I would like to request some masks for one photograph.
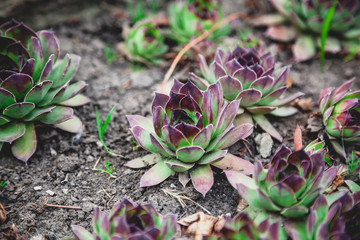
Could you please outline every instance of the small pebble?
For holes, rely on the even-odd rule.
[[[62,192],[65,194],[68,194],[69,190],[64,188],[63,190],[62,188]]]
[[[42,188],[41,186],[35,186],[34,189],[35,191],[39,191],[43,189]]]
[[[257,149],[260,154],[263,158],[266,158],[270,156],[271,154],[272,147],[274,143],[271,137],[268,133],[263,133],[261,134],[260,134],[255,137],[255,141],[257,144]]]
[[[47,190],[46,193],[47,193],[51,196],[54,196],[55,194],[56,193],[50,190]]]

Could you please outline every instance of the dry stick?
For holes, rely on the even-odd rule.
[[[61,205],[47,204],[46,202],[45,206],[51,207],[64,208],[70,209],[81,210],[81,207],[77,206],[67,206]]]
[[[235,13],[228,16],[221,21],[213,25],[213,27],[206,31],[201,35],[187,44],[177,55],[173,61],[164,78],[161,85],[160,89],[160,93],[164,93],[165,86],[167,82],[171,76],[176,67],[178,63],[181,59],[184,54],[194,46],[196,45],[205,39],[210,35],[216,30],[226,24],[236,19],[240,18],[244,18],[248,16],[247,14],[241,13]]]

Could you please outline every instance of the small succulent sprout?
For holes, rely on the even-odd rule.
[[[316,197],[323,193],[331,184],[335,178],[338,169],[335,167],[325,169],[325,162],[323,153],[311,154],[302,150],[292,152],[287,147],[281,146],[272,158],[270,163],[268,169],[264,169],[259,161],[255,162],[254,176],[253,180],[245,175],[237,184],[237,188],[241,196],[248,202],[250,206],[270,212],[276,212],[287,218],[294,218],[303,216],[307,214]]]
[[[4,143],[11,143],[11,149],[14,156],[26,163],[36,150],[37,141],[34,122],[39,122],[43,124],[52,125],[68,132],[77,133],[82,131],[82,123],[73,113],[72,107],[80,106],[89,102],[88,98],[78,93],[88,85],[83,81],[70,84],[79,66],[80,57],[73,54],[66,54],[63,59],[59,59],[59,45],[53,31],[40,31],[36,33],[24,24],[12,20],[0,26],[0,152]]]
[[[309,213],[305,219],[298,220],[288,219],[284,220],[284,227],[289,236],[294,240],[316,240],[321,239],[325,240],[330,239],[340,239],[344,240],[357,239],[352,237],[349,233],[347,227],[348,219],[347,215],[352,216],[352,220],[360,217],[359,212],[354,212],[354,210],[358,210],[358,206],[360,201],[360,192],[350,194],[348,190],[342,190],[326,196],[324,195],[319,195],[314,202],[310,209]],[[354,233],[358,236],[358,228]]]
[[[93,233],[91,233],[82,227],[74,225],[72,227],[73,235],[79,240],[115,239],[126,239],[139,240],[143,239],[154,240],[168,240],[175,239],[180,230],[177,222],[176,215],[170,214],[163,216],[156,211],[152,204],[138,205],[125,198],[119,203],[115,204],[113,208],[109,214],[100,210],[99,207],[95,207],[93,221]]]
[[[319,98],[319,109],[323,116],[323,121],[326,131],[335,150],[339,154],[346,159],[346,154],[343,148],[343,142],[351,142],[354,144],[359,144],[360,140],[360,90],[355,91],[351,91],[351,87],[353,83],[354,79],[350,79],[336,89],[330,87],[322,91]]]
[[[208,66],[203,56],[199,55],[200,68],[202,77],[196,75],[191,72],[191,79],[200,89],[205,89],[211,84],[220,82],[223,90],[223,96],[227,101],[231,101],[241,99],[240,107],[238,111],[239,116],[243,121],[252,122],[252,118],[267,132],[277,140],[282,141],[282,137],[265,117],[264,114],[270,114],[281,117],[285,117],[295,114],[297,110],[295,108],[285,105],[304,94],[300,92],[291,95],[285,98],[281,98],[282,94],[286,91],[287,87],[285,83],[289,73],[289,67],[285,67],[280,70],[276,77],[274,76],[275,66],[275,59],[269,52],[261,55],[254,49],[243,48],[238,46],[231,52],[225,52],[220,49],[216,52],[214,61]]]
[[[281,223],[278,221],[271,224],[267,218],[258,225],[254,223],[253,218],[252,220],[246,212],[242,212],[231,218],[229,217],[225,219],[225,223],[220,232],[220,236],[215,239],[222,240],[236,240],[240,239],[263,240],[276,240],[285,239],[281,233]]]
[[[137,142],[145,149],[154,153],[128,162],[126,166],[133,168],[145,167],[146,165],[155,164],[152,168],[145,173],[141,179],[140,185],[144,187],[159,184],[175,172],[179,173],[179,180],[185,185],[182,181],[189,173],[195,189],[204,195],[208,192],[213,184],[213,174],[210,165],[214,165],[226,170],[233,168],[241,169],[246,173],[252,173],[252,163],[238,158],[234,161],[227,157],[227,148],[236,142],[249,136],[252,132],[253,125],[245,123],[234,127],[233,123],[237,110],[240,104],[240,100],[235,100],[228,103],[223,103],[221,83],[211,84],[206,91],[202,91],[189,81],[184,84],[175,80],[170,96],[156,92],[152,105],[153,120],[137,115],[127,116],[133,134]]]
[[[358,39],[360,35],[360,2],[356,0],[352,1],[314,0],[305,1],[291,0],[271,0],[273,6],[277,9],[280,14],[271,14],[259,17],[253,20],[253,25],[265,25],[270,26],[265,33],[266,36],[272,39],[283,42],[289,42],[295,40],[295,43],[292,49],[296,61],[305,61],[314,57],[316,53],[316,49],[320,44],[320,40],[323,29],[323,25],[336,1],[336,5],[333,14],[330,20],[328,35],[325,46],[325,50],[331,53],[336,53],[343,49],[346,50],[348,43],[352,40]],[[286,25],[286,22],[291,22],[292,26]]]
[[[164,42],[164,39],[162,34],[153,23],[141,23],[136,25],[130,29],[128,34],[124,45],[120,45],[122,50],[130,60],[146,64],[153,64],[157,65],[161,63],[161,56],[167,51],[167,47]]]
[[[215,23],[223,19],[223,13],[221,5],[218,0],[187,0],[185,1],[178,1],[175,3],[171,4],[168,10],[168,14],[170,23],[170,26],[172,30],[169,35],[169,37],[180,43],[188,43],[194,36],[196,37],[213,27]],[[230,31],[230,25],[227,25],[214,31],[208,38],[210,40],[215,40],[223,36],[227,35]]]
[[[334,160],[328,153],[328,148],[327,148],[324,140],[320,141],[318,140],[320,139],[315,139],[315,140],[309,143],[304,149],[304,151],[308,152],[311,155],[318,153],[323,153],[324,155],[325,161],[331,165]],[[297,126],[295,131],[294,134],[294,140],[295,150],[300,150],[303,148],[302,143],[302,134],[301,130],[299,126]]]

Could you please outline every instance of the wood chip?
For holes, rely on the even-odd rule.
[[[314,103],[312,98],[310,96],[309,98],[303,99],[296,99],[292,102],[290,104],[291,106],[298,107],[304,111],[313,111]]]
[[[1,224],[5,222],[7,218],[7,215],[5,210],[1,203],[0,204],[0,222]]]
[[[178,222],[182,227],[182,231],[184,235],[195,237],[192,239],[198,240],[202,240],[204,236],[209,236],[212,234],[214,226],[218,219],[216,217],[208,215],[202,212],[198,212],[198,213],[188,216],[178,221]]]
[[[338,187],[344,183],[344,181],[340,174],[338,172],[336,176],[336,177],[332,183],[332,184],[326,191],[327,194],[329,194],[336,190]]]

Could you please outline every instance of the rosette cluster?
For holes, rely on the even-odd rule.
[[[311,154],[303,150],[299,150],[294,152],[282,145],[272,158],[270,163],[268,169],[264,169],[259,161],[255,162],[254,178],[244,177],[237,185],[238,190],[242,197],[248,202],[250,206],[269,212],[276,212],[287,218],[295,218],[303,216],[307,214],[315,199],[324,192],[331,184],[335,178],[338,170],[335,166],[325,169],[325,164],[324,155],[320,153]]]
[[[295,40],[293,49],[294,56],[297,61],[304,61],[313,58],[316,53],[316,49],[320,44],[320,37],[323,29],[323,25],[327,18],[329,13],[333,10],[333,12],[329,26],[329,33],[326,42],[325,50],[332,53],[336,53],[342,50],[348,50],[351,44],[358,44],[358,39],[360,35],[360,2],[356,0],[332,1],[334,0],[271,0],[273,6],[277,9],[280,14],[271,14],[263,16],[253,20],[255,25],[265,25],[270,26],[266,32],[268,37],[281,42],[289,42]],[[291,26],[284,24],[291,21]]]
[[[180,230],[177,224],[176,215],[170,214],[163,216],[156,211],[152,204],[138,205],[125,198],[122,202],[115,204],[110,213],[102,212],[97,206],[94,210],[93,225],[93,233],[91,233],[82,227],[74,225],[72,226],[72,230],[75,236],[78,240],[119,239],[126,239],[139,240],[143,239],[154,240],[169,240],[176,239],[177,232]]]
[[[0,26],[0,151],[4,143],[12,143],[11,148],[15,157],[25,162],[32,156],[36,149],[36,135],[34,122],[52,125],[64,130],[75,133],[82,131],[82,123],[73,113],[72,107],[79,106],[88,103],[89,99],[78,93],[88,85],[83,81],[71,83],[79,65],[80,57],[73,54],[66,54],[63,59],[59,59],[59,45],[53,31],[41,31],[37,33],[23,24],[12,20]]]
[[[125,45],[121,50],[124,50],[128,58],[135,61],[147,64],[151,63],[156,65],[160,63],[160,57],[167,51],[167,47],[164,42],[164,39],[161,32],[159,31],[153,23],[141,23],[143,24],[138,24],[131,28],[126,38]]]
[[[233,51],[225,52],[220,49],[216,52],[214,61],[208,66],[203,56],[199,54],[199,60],[201,73],[201,77],[191,73],[192,80],[200,89],[205,89],[211,84],[220,82],[223,90],[223,97],[228,101],[232,101],[237,99],[241,99],[240,108],[238,114],[246,113],[251,115],[256,122],[266,131],[275,138],[282,142],[282,138],[263,115],[270,114],[282,117],[289,116],[296,113],[296,109],[285,105],[304,94],[299,92],[291,95],[285,98],[280,98],[287,89],[285,83],[289,73],[289,67],[284,67],[278,71],[279,73],[275,77],[275,60],[271,53],[260,54],[254,49],[243,48],[238,46]]]
[[[189,171],[194,188],[205,195],[209,190],[213,184],[213,174],[210,165],[220,161],[224,158],[227,153],[226,148],[230,146],[241,139],[245,138],[252,133],[252,125],[247,123],[238,126],[234,126],[233,122],[240,104],[240,100],[235,100],[228,103],[223,101],[223,96],[221,84],[219,82],[209,86],[206,91],[202,91],[198,88],[190,81],[184,84],[175,80],[175,82],[171,90],[170,96],[156,92],[152,105],[153,120],[137,115],[132,115],[128,117],[132,132],[137,142],[145,149],[156,154],[150,159],[144,161],[144,158],[136,159],[127,163],[127,166],[135,168],[145,161],[155,165],[141,178],[141,186],[149,186],[157,184],[163,181],[174,172],[183,173]]]
[[[215,23],[223,19],[223,13],[221,5],[217,0],[188,0],[184,1],[179,1],[170,5],[168,12],[170,26],[172,30],[169,37],[180,43],[187,43],[194,37],[201,35],[205,31],[209,30]],[[230,31],[230,24],[223,27],[214,31],[208,38],[210,40],[214,40],[220,37],[227,35]]]
[[[335,89],[331,87],[322,91],[319,98],[319,109],[323,116],[323,123],[335,150],[341,155],[345,157],[346,155],[343,147],[342,141],[348,142],[359,143],[360,139],[360,90],[355,91],[351,91],[351,87],[353,83],[354,79],[352,79],[347,81]]]

